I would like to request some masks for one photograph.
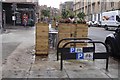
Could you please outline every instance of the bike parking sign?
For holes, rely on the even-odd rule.
[[[76,55],[76,59],[79,60],[85,59],[84,58],[84,54],[82,53],[77,53]]]
[[[83,48],[70,48],[70,53],[82,53],[83,52]]]
[[[93,60],[93,53],[84,53],[84,59],[87,60]]]
[[[77,55],[76,56],[76,60],[93,60],[93,53],[91,52],[85,52],[87,53],[83,52],[83,48],[70,48],[70,53]]]
[[[83,42],[81,41],[74,41],[77,40],[77,38],[73,39],[75,38],[64,38],[66,39],[62,39],[59,43],[57,47],[57,56],[57,60],[59,60],[59,54],[58,53],[61,53],[61,57],[60,64],[61,62],[60,66],[61,64],[60,68],[62,71],[63,67],[63,60],[75,60],[73,59],[80,60],[86,60],[101,59],[106,59],[106,70],[108,71],[109,56],[109,54],[107,50],[107,49],[106,45],[102,42],[98,41],[92,41],[92,40],[88,38],[88,40],[91,40],[86,42],[84,41]],[[88,46],[80,48],[70,47],[72,48],[66,47],[69,43],[70,44],[71,43],[76,43],[74,44],[79,43],[90,43],[91,44],[92,42],[93,46],[91,47]],[[95,51],[96,49],[95,50],[96,45],[94,45],[98,43],[99,44],[105,45],[104,46],[106,49],[106,51],[104,52],[99,52],[99,53]],[[61,49],[59,46],[59,44],[64,40],[75,40],[73,41],[72,41],[65,44],[64,45]],[[80,37],[80,40],[82,40],[82,37],[81,39]],[[84,39],[83,40],[85,40],[87,39]]]

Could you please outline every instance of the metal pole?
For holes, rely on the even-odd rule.
[[[106,71],[108,71],[108,69],[109,57],[106,59]]]
[[[13,16],[14,20],[13,18],[14,24],[15,27],[15,19],[16,21],[15,13],[17,6],[17,5],[18,4],[14,3],[12,4]]]
[[[63,53],[61,53],[61,58],[60,65],[61,63],[60,69],[62,72],[63,68]]]

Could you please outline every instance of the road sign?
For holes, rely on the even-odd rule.
[[[11,6],[13,11],[15,11],[17,7],[17,4],[15,3],[14,2]]]
[[[93,60],[93,53],[76,53],[76,60]]]
[[[82,53],[83,52],[83,48],[76,48],[75,52],[78,53]]]
[[[72,41],[65,43],[62,48],[59,48],[60,43],[64,40],[72,40],[71,38],[66,38],[64,39],[63,39],[58,42],[57,48],[57,52],[58,54],[60,52],[61,53],[60,68],[62,71],[63,67],[63,60],[78,59],[95,59],[93,60],[98,59],[106,59],[106,69],[108,72],[108,67],[109,55],[108,48],[106,44],[102,42],[98,41],[93,41],[91,40],[87,42],[77,41]],[[87,43],[91,44],[92,42],[93,46],[94,47],[83,47],[82,49],[70,48],[66,48],[67,45],[72,43],[76,44],[79,43]],[[106,49],[104,53],[104,51],[102,52],[97,52],[95,51],[96,45],[94,44],[102,44],[105,48]],[[58,56],[59,57],[57,53],[57,61],[58,60]],[[74,40],[76,39],[73,39]],[[77,52],[79,53],[76,53]]]
[[[87,52],[88,53],[84,52],[84,48],[70,48],[70,53],[72,53],[76,55],[76,58],[78,60],[84,59],[84,60],[93,60],[93,52],[91,53],[91,52]],[[90,49],[90,50],[92,50]],[[86,49],[87,49],[87,48]],[[89,49],[89,48],[88,48]],[[76,54],[75,53],[76,53]],[[68,55],[69,56],[69,55]]]
[[[84,53],[77,53],[76,55],[76,59],[79,60],[85,59],[84,58]]]
[[[70,53],[75,53],[75,48],[70,48]]]
[[[12,20],[15,21],[16,19],[16,17],[14,16],[12,16]]]
[[[70,53],[79,53],[83,52],[83,48],[70,48]]]

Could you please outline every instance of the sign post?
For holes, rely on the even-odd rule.
[[[13,14],[12,19],[14,22],[14,27],[15,25],[16,18],[15,13],[17,6],[17,5],[18,4],[14,3],[11,5],[12,7],[13,12],[14,10]]]

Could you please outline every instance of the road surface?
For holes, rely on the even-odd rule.
[[[94,40],[98,40],[104,42],[107,35],[114,32],[115,31],[108,31],[103,29],[105,28],[94,27],[90,27],[88,31],[88,35],[90,39],[91,38]]]

